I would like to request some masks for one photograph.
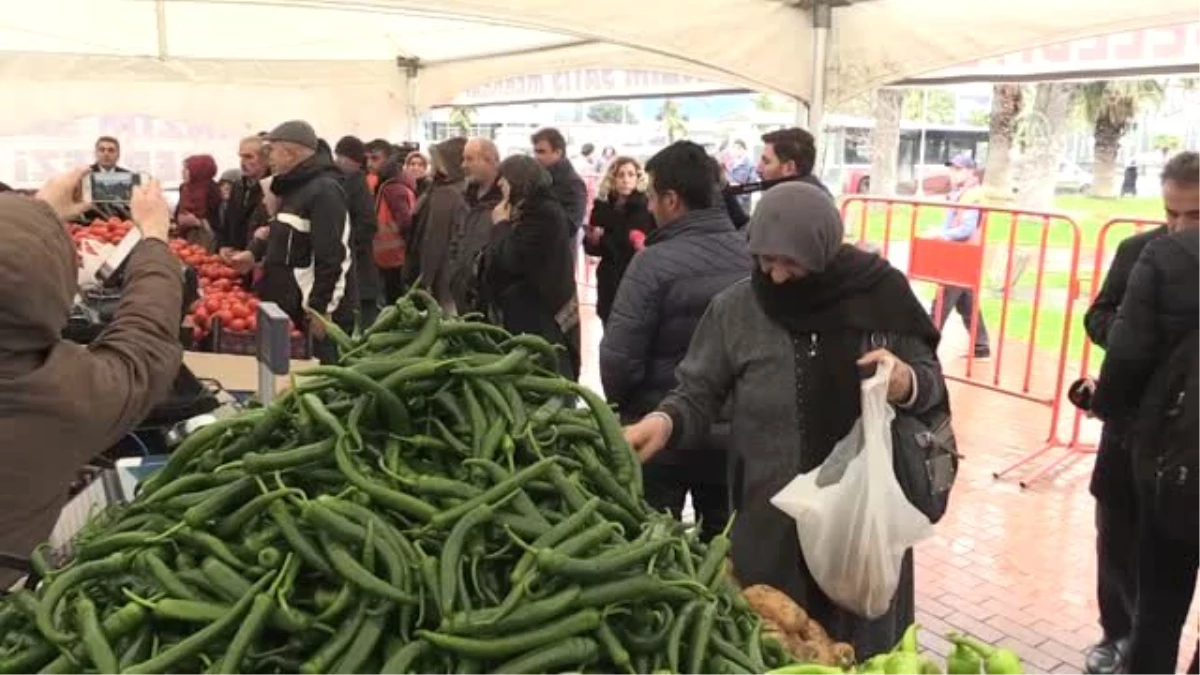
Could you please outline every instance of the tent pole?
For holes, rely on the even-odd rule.
[[[405,127],[406,141],[418,141],[420,136],[420,127],[417,104],[420,63],[419,59],[414,58],[397,57],[397,66],[403,70],[405,87]]]
[[[808,129],[817,137],[822,136],[822,125],[826,100],[828,53],[828,37],[832,21],[832,8],[828,0],[817,0],[812,6],[813,40],[812,73],[812,94],[808,112]]]
[[[156,0],[155,5],[156,20],[157,54],[159,60],[166,60],[168,57],[168,48],[166,18],[165,0]]]

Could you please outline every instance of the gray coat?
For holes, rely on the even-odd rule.
[[[739,581],[747,585],[763,583],[782,589],[803,606],[835,638],[853,643],[860,658],[890,649],[914,616],[911,554],[907,560],[892,610],[871,622],[832,605],[811,578],[802,560],[794,521],[770,504],[769,499],[800,473],[821,462],[813,453],[829,451],[803,448],[797,399],[804,396],[820,396],[822,383],[807,379],[808,363],[822,357],[820,334],[792,335],[765,315],[748,281],[742,281],[716,297],[696,329],[688,354],[677,370],[678,387],[660,404],[675,423],[671,445],[687,448],[705,433],[729,396],[733,395],[731,449],[745,464],[740,507],[733,530],[733,564]],[[917,414],[943,403],[947,394],[938,360],[925,341],[905,335],[886,335],[888,348],[915,371],[917,391],[909,410]],[[864,334],[855,348],[865,352],[871,337]]]

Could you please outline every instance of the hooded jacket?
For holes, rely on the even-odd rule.
[[[137,245],[127,264],[125,287],[115,319],[96,341],[85,347],[60,339],[77,291],[76,251],[60,220],[45,203],[17,195],[0,195],[0,439],[0,551],[23,556],[48,537],[67,498],[68,487],[78,468],[132,430],[169,391],[183,357],[178,338],[182,292],[180,265],[163,242],[149,239]],[[12,582],[0,573],[0,589]]]
[[[349,221],[342,173],[328,156],[318,152],[289,171],[273,178],[271,191],[280,197],[279,211],[269,223],[269,235],[265,242],[254,241],[253,249],[264,265],[264,277],[260,291],[263,300],[277,303],[299,325],[306,321],[305,308],[334,316],[335,320],[349,317],[358,302],[353,266],[352,228]]]

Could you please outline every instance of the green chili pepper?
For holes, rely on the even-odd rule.
[[[1023,667],[1020,658],[1013,652],[1009,650],[986,645],[965,635],[951,634],[949,638],[955,645],[960,644],[978,654],[983,660],[984,672],[990,675],[1015,675],[1023,672]]]
[[[148,674],[169,672],[174,665],[199,653],[214,641],[233,629],[241,622],[260,591],[266,587],[275,573],[269,572],[253,584],[249,592],[236,602],[227,614],[147,660],[129,667],[123,672],[133,674]]]
[[[982,660],[978,654],[961,643],[955,643],[946,660],[946,670],[949,675],[979,675],[982,671]]]

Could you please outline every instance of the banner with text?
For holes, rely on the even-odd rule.
[[[645,96],[662,96],[726,92],[740,89],[731,85],[704,80],[686,75],[658,71],[593,68],[511,77],[468,90],[454,98],[452,105],[468,106],[539,101],[564,101]]]
[[[1057,43],[963,64],[908,79],[903,84],[931,83],[948,80],[978,80],[1029,79],[1038,77],[1067,79],[1076,76],[1114,77],[1126,74],[1175,72],[1194,75],[1200,62],[1200,21],[1117,33]]]

